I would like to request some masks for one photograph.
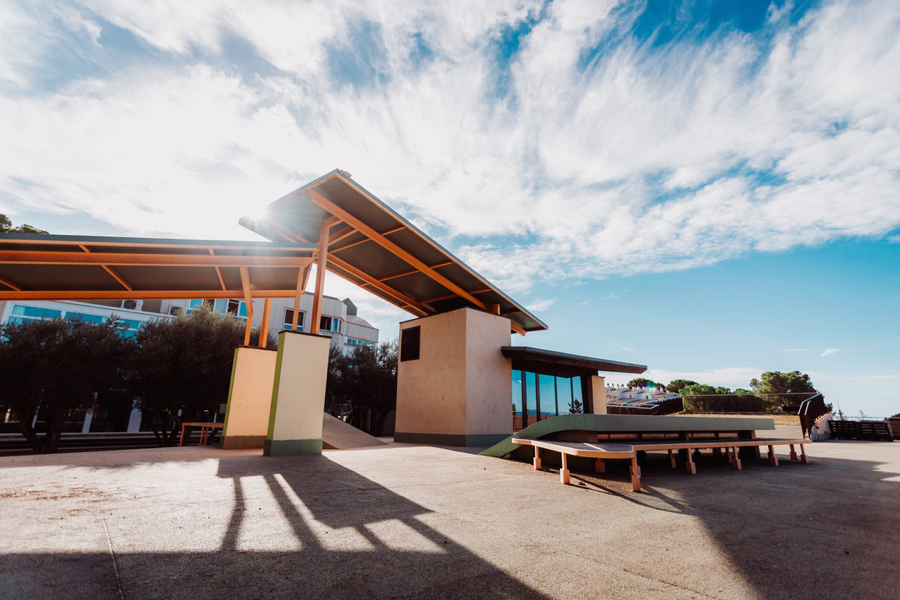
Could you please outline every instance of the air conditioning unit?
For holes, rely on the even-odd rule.
[[[182,308],[177,306],[171,306],[169,309],[169,315],[174,316],[176,316],[182,312]]]
[[[141,300],[124,300],[122,304],[122,308],[132,310],[141,310],[143,301]]]

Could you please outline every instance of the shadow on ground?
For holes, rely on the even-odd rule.
[[[420,518],[430,511],[321,455],[262,460],[255,455],[218,458],[218,477],[233,481],[234,501],[230,520],[219,548],[205,552],[117,552],[101,553],[6,554],[0,562],[0,597],[9,598],[524,598],[545,597],[425,524]],[[289,525],[298,550],[273,552],[241,550],[238,538],[255,535],[253,520],[256,507],[245,497],[244,488],[249,480],[264,482]],[[110,455],[109,468],[129,468],[128,457]],[[286,540],[271,540],[273,547]],[[254,540],[264,546],[268,540]]]

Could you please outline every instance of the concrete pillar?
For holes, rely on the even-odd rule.
[[[93,413],[93,409],[90,409],[86,412],[81,433],[86,434],[90,432],[90,427],[92,420]]]
[[[129,420],[126,432],[131,433],[136,433],[140,431],[140,426],[142,419],[142,412],[138,409],[132,409]]]
[[[268,431],[277,354],[275,350],[269,350],[247,347],[238,347],[235,351],[231,382],[222,435],[221,444],[223,449],[246,448],[260,448],[264,447]]]
[[[607,409],[605,385],[605,377],[592,376],[591,380],[593,403],[593,414],[607,414]]]
[[[264,447],[264,456],[274,456],[321,453],[324,404],[330,341],[329,337],[284,331],[279,335],[279,339],[271,401],[268,429]]]
[[[401,354],[398,369],[398,391],[394,439],[399,442],[430,443],[459,446],[492,445],[512,434],[512,419],[511,360],[504,357],[500,348],[510,343],[510,322],[507,318],[466,308],[401,323]]]

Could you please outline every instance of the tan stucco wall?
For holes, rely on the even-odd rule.
[[[607,414],[606,390],[605,383],[605,377],[592,376],[592,383],[593,413],[596,414]]]
[[[465,311],[455,311],[399,324],[401,331],[411,327],[421,327],[420,358],[414,361],[401,361],[398,365],[398,385],[395,430],[403,432],[465,434],[466,413],[465,408],[466,381],[465,376],[466,330]]]
[[[274,388],[271,397],[271,412],[267,440],[308,440],[321,439],[322,433],[325,390],[327,375],[330,338],[303,334],[283,332],[279,336]]]
[[[479,434],[512,433],[512,401],[511,360],[502,356],[501,347],[510,344],[510,328],[509,319],[482,312],[466,309],[466,396],[466,434]]]
[[[262,447],[268,428],[277,353],[273,351],[242,347],[236,349],[233,367],[232,379],[226,412],[225,426],[223,432],[223,447],[233,447],[228,442],[229,438],[255,437],[257,441],[252,446]],[[236,446],[247,447],[239,442]]]
[[[467,435],[512,433],[511,402],[511,361],[502,356],[501,347],[510,343],[509,319],[470,309],[460,310],[401,323],[401,331],[411,327],[421,327],[420,356],[418,360],[400,362],[398,368],[398,392],[395,430],[401,433]]]

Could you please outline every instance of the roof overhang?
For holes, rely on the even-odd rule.
[[[349,174],[336,170],[269,204],[263,217],[243,217],[240,224],[277,243],[300,243],[319,242],[325,230],[327,237],[327,270],[363,288],[386,301],[419,317],[443,313],[465,307],[471,307],[507,317],[513,330],[522,333],[547,329],[544,323],[440,245],[350,178]]]
[[[313,262],[315,244],[135,238],[26,234],[0,234],[0,300],[30,299],[58,300],[223,298],[281,298],[294,297],[303,270]]]
[[[646,365],[641,365],[574,355],[549,350],[520,346],[505,346],[501,348],[503,356],[512,360],[512,369],[559,375],[564,377],[589,376],[596,375],[601,372],[643,373],[647,369]]]

